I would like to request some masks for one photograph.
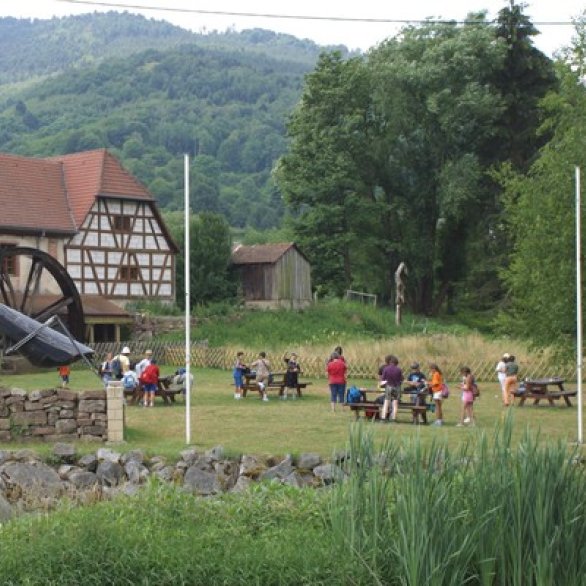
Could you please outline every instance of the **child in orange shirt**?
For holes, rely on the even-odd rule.
[[[70,377],[70,369],[69,365],[63,365],[58,368],[59,376],[61,377],[62,383],[62,388],[68,388]]]
[[[431,380],[429,384],[435,406],[435,410],[436,420],[433,424],[439,426],[443,425],[443,411],[442,407],[443,397],[442,390],[444,381],[442,373],[437,364],[433,363],[428,366],[431,374]]]

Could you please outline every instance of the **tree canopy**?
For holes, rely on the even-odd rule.
[[[538,101],[557,86],[552,62],[531,46],[532,24],[514,6],[501,12],[497,26],[484,22],[484,14],[470,15],[469,24],[431,23],[403,29],[402,33],[373,49],[364,58],[344,59],[338,54],[322,55],[314,71],[306,79],[303,95],[287,129],[292,144],[277,166],[276,177],[287,201],[296,213],[293,224],[299,242],[312,262],[316,280],[337,293],[346,288],[358,288],[392,298],[394,272],[402,260],[408,265],[407,298],[413,311],[431,314],[455,297],[474,298],[479,288],[473,277],[482,274],[484,282],[502,290],[490,253],[496,258],[506,245],[506,232],[502,230],[503,207],[491,173],[494,167],[513,159],[515,168],[523,169],[538,151]],[[525,71],[531,74],[526,84],[515,79]],[[526,109],[532,114],[517,117],[516,112]]]

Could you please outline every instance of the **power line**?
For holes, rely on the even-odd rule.
[[[117,3],[95,0],[56,0],[65,3],[114,8],[120,8],[150,11],[158,11],[178,13],[191,13],[218,16],[244,17],[297,20],[306,20],[336,22],[347,22],[393,24],[492,24],[497,21],[476,20],[434,19],[403,19],[367,18],[286,14],[241,12],[209,10],[163,6],[148,6],[137,4]],[[545,21],[543,22],[531,22],[535,26],[574,26],[573,21]]]

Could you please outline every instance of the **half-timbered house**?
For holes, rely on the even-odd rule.
[[[177,249],[165,226],[153,197],[139,181],[123,168],[118,160],[105,149],[41,159],[0,154],[0,246],[28,246],[47,252],[62,264],[72,278],[81,296],[88,327],[88,341],[120,338],[120,325],[132,320],[123,308],[133,300],[156,300],[169,303],[175,301],[175,257]],[[14,278],[27,273],[21,266],[6,266]],[[54,293],[47,283],[47,289],[39,292],[44,295]]]
[[[232,253],[232,264],[240,277],[241,292],[247,306],[266,309],[285,307],[296,309],[304,307],[310,304],[312,300],[311,286],[310,263],[295,243],[276,243],[250,246],[242,245],[236,246]]]

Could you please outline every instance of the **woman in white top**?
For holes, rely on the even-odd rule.
[[[501,359],[497,364],[495,369],[501,389],[503,401],[505,405],[508,401],[505,395],[506,363],[510,359],[510,354],[504,353]]]

